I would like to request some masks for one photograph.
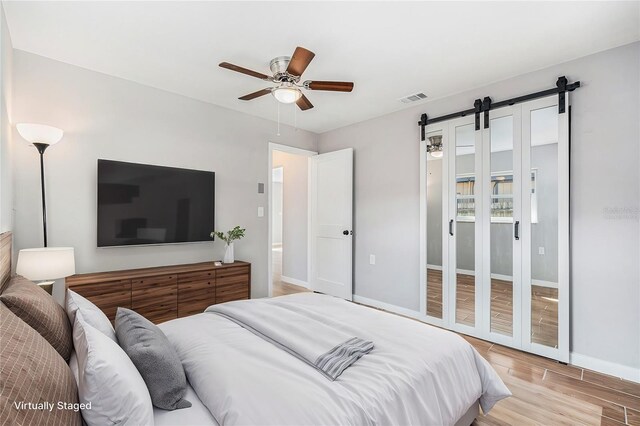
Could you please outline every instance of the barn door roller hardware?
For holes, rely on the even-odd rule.
[[[474,108],[469,109],[433,118],[428,118],[427,114],[422,114],[418,124],[421,128],[421,140],[425,141],[425,127],[430,124],[448,120],[454,118],[463,117],[469,114],[475,114],[476,130],[480,130],[479,119],[479,112],[485,112],[485,128],[489,128],[489,110],[512,105],[523,102],[556,94],[558,94],[558,113],[562,114],[566,112],[565,103],[566,92],[571,92],[580,87],[580,80],[573,83],[568,83],[568,79],[563,75],[557,79],[555,88],[544,90],[498,102],[493,103],[490,97],[485,97],[483,101],[476,99],[474,103]]]

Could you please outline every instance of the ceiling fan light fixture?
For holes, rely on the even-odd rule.
[[[442,158],[443,154],[442,135],[428,136],[429,143],[427,146],[427,152],[434,158]]]
[[[300,90],[297,87],[285,85],[276,88],[271,92],[274,97],[280,102],[285,104],[289,104],[294,103],[301,98],[302,94]]]

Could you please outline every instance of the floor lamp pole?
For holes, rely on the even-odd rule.
[[[47,247],[47,232],[46,209],[45,184],[44,171],[44,153],[46,149],[49,145],[42,143],[34,143],[33,145],[36,147],[40,155],[40,168],[41,186],[42,202],[43,224],[44,247]]]

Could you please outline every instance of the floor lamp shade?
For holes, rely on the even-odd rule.
[[[46,248],[33,248],[20,250],[17,263],[16,273],[32,281],[47,280],[54,280],[67,277],[75,274],[75,269],[74,248],[70,247],[48,247]]]
[[[19,134],[27,141],[33,144],[40,143],[48,145],[53,145],[60,141],[64,133],[61,129],[46,125],[31,123],[20,123],[16,125]]]

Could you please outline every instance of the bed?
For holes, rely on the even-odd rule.
[[[256,303],[287,303],[323,317],[346,332],[375,342],[375,348],[342,373],[335,381],[328,380],[303,362],[239,325],[214,313],[208,312],[163,323],[160,327],[178,352],[190,384],[202,403],[219,424],[299,425],[304,424],[470,424],[478,413],[478,404],[486,412],[499,400],[508,396],[509,392],[495,372],[470,344],[456,334],[401,317],[325,295],[300,293],[267,300],[231,302],[245,309]]]
[[[311,293],[301,293],[275,298],[231,302],[219,306],[246,312],[272,305],[291,308],[302,315],[321,320],[327,327],[373,342],[374,348],[345,370],[334,380],[329,380],[307,363],[249,329],[217,312],[207,312],[166,322],[159,325],[180,358],[188,381],[187,399],[192,403],[192,407],[171,411],[153,408],[153,417],[155,425],[345,425],[358,424],[411,425],[470,425],[479,413],[479,406],[486,414],[498,400],[508,397],[510,393],[496,373],[469,343],[456,334],[412,320],[328,296]],[[290,328],[305,331],[305,325],[292,324]],[[6,267],[1,280],[6,283]],[[3,255],[3,264],[7,266],[7,257]]]

